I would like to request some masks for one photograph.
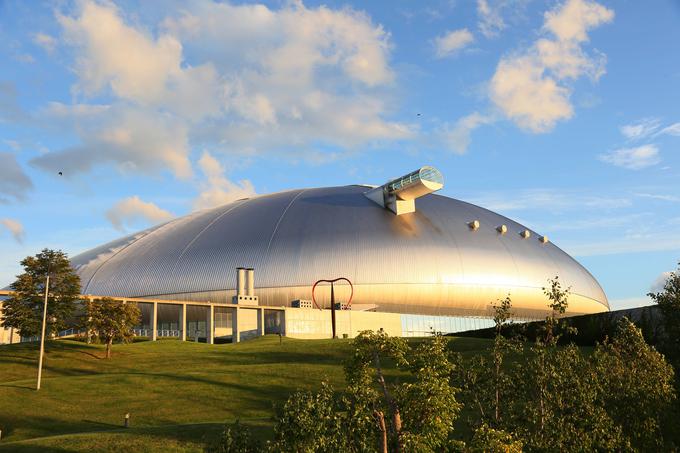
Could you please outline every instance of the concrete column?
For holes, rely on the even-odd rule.
[[[209,308],[208,336],[207,341],[210,344],[214,344],[214,306],[211,304]]]
[[[232,343],[236,343],[240,342],[239,313],[239,306],[232,308]]]
[[[260,336],[264,336],[265,334],[265,323],[264,308],[258,308],[258,335]]]
[[[186,341],[186,328],[187,330],[186,314],[187,310],[186,309],[186,303],[182,305],[182,311],[181,332],[181,339],[182,341]]]
[[[153,302],[153,306],[152,325],[152,341],[156,341],[157,339],[157,302]]]

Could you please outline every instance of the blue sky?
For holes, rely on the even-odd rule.
[[[363,183],[379,184],[427,163],[440,169],[447,180],[442,193],[495,210],[540,231],[586,266],[602,284],[614,308],[648,303],[645,296],[680,259],[680,2],[494,0],[460,1],[290,2],[135,1],[115,2],[77,1],[29,2],[4,0],[0,6],[0,286],[10,282],[19,271],[18,260],[45,247],[61,248],[72,255],[148,225],[246,196],[301,187]]]

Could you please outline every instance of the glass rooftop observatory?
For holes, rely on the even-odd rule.
[[[390,210],[398,215],[410,213],[415,211],[415,199],[439,190],[443,187],[443,177],[440,171],[433,167],[429,166],[424,166],[399,178],[394,179],[379,187],[366,192],[365,196],[380,205]]]

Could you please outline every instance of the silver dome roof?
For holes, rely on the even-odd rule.
[[[354,304],[377,304],[380,311],[450,315],[488,315],[492,303],[510,293],[516,314],[530,317],[545,314],[547,303],[542,291],[548,279],[558,275],[565,286],[571,286],[570,312],[574,314],[608,311],[607,298],[597,282],[585,268],[552,243],[542,243],[535,231],[527,238],[520,235],[525,227],[501,215],[465,202],[438,195],[426,195],[416,201],[416,212],[397,216],[362,196],[368,189],[359,185],[288,191],[241,200],[219,207],[194,213],[109,243],[76,256],[71,260],[81,277],[84,294],[225,302],[235,293],[235,268],[255,267],[255,286],[262,305],[288,305],[292,299],[311,299],[311,285],[320,278],[348,277],[355,286]],[[496,228],[506,224],[507,232],[502,234]],[[479,228],[473,229],[468,224],[479,220]]]

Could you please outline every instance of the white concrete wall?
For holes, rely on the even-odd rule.
[[[336,315],[336,335],[341,339],[345,333],[350,338],[354,338],[360,332],[364,330],[372,330],[376,331],[381,328],[391,336],[402,336],[401,314],[393,313],[366,312],[346,310],[337,310]],[[285,336],[293,338],[309,339],[332,338],[331,310],[285,308]]]
[[[20,343],[20,336],[17,334],[15,329],[4,328],[0,323],[0,345],[5,344],[16,343]],[[2,313],[2,303],[0,300],[0,316]]]

